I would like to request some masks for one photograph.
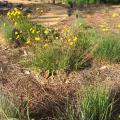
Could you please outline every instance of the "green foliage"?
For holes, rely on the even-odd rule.
[[[10,24],[9,20],[4,17],[1,17],[0,20],[0,32],[4,34],[4,35],[7,39],[7,40],[11,38],[12,38],[12,34],[13,28],[12,24]]]
[[[108,61],[113,62],[119,62],[120,60],[120,36],[119,38],[118,34],[113,33],[109,32],[103,32],[98,30],[98,31],[93,27],[87,25],[83,19],[78,19],[74,25],[72,27],[72,31],[75,33],[79,34],[78,41],[76,44],[82,53],[91,54],[91,56],[99,59]],[[79,48],[83,47],[82,48],[82,49]],[[84,51],[88,50],[87,51],[87,52]],[[82,50],[83,48],[83,52]]]
[[[79,33],[77,42],[76,43],[71,49],[69,52],[70,53],[69,64],[70,67],[69,68],[73,70],[77,70],[81,68],[83,68],[81,67],[85,65],[84,64],[85,60],[84,59],[85,55],[89,53],[91,48],[91,42],[86,33],[82,32],[80,33]]]
[[[89,4],[102,3],[119,3],[119,1],[117,0],[67,0],[68,4],[73,3],[78,5],[83,4]]]
[[[63,113],[61,112],[58,113],[57,120],[109,120],[111,117],[111,113],[113,105],[113,101],[111,100],[110,99],[110,92],[107,88],[101,87],[92,87],[94,86],[87,88],[83,97],[79,96],[78,96],[77,100],[74,101],[66,104],[66,112]]]
[[[48,40],[46,41],[51,41],[55,39],[56,35],[56,34],[55,30],[44,27],[42,25],[38,25],[33,23],[29,20],[28,15],[31,16],[28,14],[27,16],[23,14],[24,13],[16,8],[13,9],[7,13],[7,16],[2,16],[0,20],[0,30],[4,35],[7,38],[8,42],[12,42],[19,41],[21,43],[27,44],[29,43],[30,45],[30,42],[33,43],[36,41],[40,41],[40,39],[43,44],[43,41]]]
[[[66,51],[62,49],[61,50],[61,46],[54,44],[50,45],[46,47],[44,47],[36,46],[36,47],[32,49],[32,51],[34,55],[34,56],[31,61],[28,61],[28,66],[32,67],[34,69],[45,71],[49,70],[50,73],[53,73],[57,71],[58,70],[65,70],[68,66],[67,61],[68,63],[68,60],[67,51]]]
[[[19,109],[14,103],[15,101],[7,97],[6,95],[2,94],[2,93],[1,91],[0,98],[0,118],[2,119],[9,120],[11,118],[14,120],[19,120],[17,118],[21,117],[19,116],[20,114],[19,113]]]
[[[110,94],[109,90],[106,89],[101,87],[97,87],[95,88],[89,88],[86,93],[85,96],[82,101],[80,107],[81,105],[80,112],[81,115],[80,116],[81,120],[106,120],[110,119],[111,116],[112,104],[110,100]]]
[[[107,34],[103,36],[101,36],[101,38],[98,42],[98,46],[95,52],[95,57],[105,60],[107,60],[115,62],[119,62],[120,60],[120,37],[116,36],[118,35],[113,35]]]

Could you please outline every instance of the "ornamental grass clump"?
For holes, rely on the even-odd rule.
[[[61,112],[59,111],[58,115],[56,120],[64,120],[62,119],[69,120],[109,120],[111,118],[113,105],[113,100],[110,99],[110,92],[108,88],[102,87],[98,87],[92,86],[90,87],[89,87],[85,90],[83,95],[79,94],[79,90],[78,92],[78,96],[76,100],[75,98],[72,102],[69,102],[67,103],[65,108],[65,112]]]
[[[120,62],[120,37],[116,35],[113,34],[109,35],[111,34],[106,34],[103,36],[101,36],[101,38],[98,42],[98,47],[96,49],[95,54],[94,52],[95,57],[100,59],[103,60],[114,62]]]
[[[88,88],[85,94],[85,95],[82,100],[80,107],[80,120],[107,120],[111,118],[111,114],[112,110],[113,102],[110,98],[110,92],[107,88],[101,87],[94,87],[96,88],[91,87],[89,88]]]

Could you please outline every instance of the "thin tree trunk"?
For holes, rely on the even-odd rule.
[[[55,0],[53,0],[53,4],[55,4]]]

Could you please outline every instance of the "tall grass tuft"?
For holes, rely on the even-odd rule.
[[[110,94],[109,90],[108,90],[105,88],[98,87],[96,88],[91,88],[87,89],[85,96],[82,101],[80,106],[81,106],[80,110],[80,114],[81,120],[109,120],[111,116],[112,104],[112,102],[110,100]]]
[[[52,44],[51,46],[49,43],[49,45],[45,47],[41,47],[38,45],[34,47],[31,48],[32,52],[34,55],[31,59],[31,60],[26,61],[28,62],[24,61],[26,62],[22,64],[24,64],[29,67],[30,67],[34,70],[49,71],[49,73],[54,73],[58,70],[64,70],[68,68],[68,62],[69,56],[66,49],[61,49],[61,45]]]
[[[0,119],[3,120],[8,120],[12,119],[13,120],[19,120],[20,116],[19,107],[17,107],[14,103],[15,101],[14,100],[9,98],[5,95],[4,95],[2,91],[0,94]]]
[[[61,114],[59,114],[58,118],[57,116],[57,120],[109,120],[111,118],[112,104],[113,106],[112,101],[111,99],[110,101],[110,93],[108,89],[101,87],[88,87],[86,91],[84,96],[83,97],[82,99],[81,96],[78,97],[76,102],[71,103],[67,104],[66,111],[67,112],[65,112]]]
[[[119,62],[120,60],[120,37],[119,37],[115,35],[105,34],[107,35],[104,35],[100,38],[102,39],[98,41],[98,46],[95,53],[95,57],[105,60],[111,61],[114,62]]]

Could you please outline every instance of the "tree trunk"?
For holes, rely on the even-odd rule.
[[[53,0],[53,4],[55,4],[55,0]]]

